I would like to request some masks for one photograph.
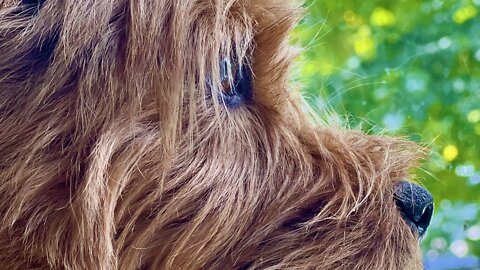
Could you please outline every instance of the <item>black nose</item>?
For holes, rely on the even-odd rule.
[[[404,219],[411,228],[412,230],[417,232],[420,238],[423,237],[430,223],[434,209],[433,202],[433,198],[429,191],[419,185],[405,181],[401,181],[396,185],[395,196],[396,203]]]

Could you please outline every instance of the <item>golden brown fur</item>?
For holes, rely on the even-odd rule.
[[[303,103],[287,83],[288,68],[293,56],[285,39],[300,14],[298,2],[275,0],[76,0],[17,1],[0,1],[0,228],[0,269],[376,269],[419,269],[421,264],[417,239],[402,220],[393,200],[393,183],[405,178],[418,157],[417,146],[400,139],[368,135],[334,126],[313,124],[302,109]],[[219,83],[218,64],[222,56],[234,54],[240,59],[250,58],[254,76],[254,101],[234,110],[208,95],[207,78],[212,76],[214,90]],[[46,2],[38,6],[27,2]]]

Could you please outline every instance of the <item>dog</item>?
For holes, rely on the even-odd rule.
[[[289,70],[296,53],[288,42],[288,34],[304,13],[301,2],[277,0],[0,0],[0,221],[0,269],[377,269],[422,269],[419,239],[424,235],[433,212],[433,200],[427,190],[416,184],[411,171],[425,155],[424,148],[401,138],[368,135],[328,121],[320,121],[309,112],[298,91],[289,82]]]

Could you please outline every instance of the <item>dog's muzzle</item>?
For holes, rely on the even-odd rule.
[[[420,240],[423,238],[432,218],[434,207],[433,202],[433,198],[429,191],[419,185],[406,181],[400,181],[395,188],[395,197],[396,203],[405,221],[415,233],[418,233]]]

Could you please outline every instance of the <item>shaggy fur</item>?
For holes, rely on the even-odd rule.
[[[304,104],[287,83],[288,68],[293,56],[286,37],[301,13],[297,2],[277,0],[9,0],[0,2],[0,218],[0,269],[390,269],[420,269],[421,263],[417,238],[402,220],[393,200],[394,183],[409,177],[408,170],[415,164],[420,152],[415,145],[397,138],[373,136],[331,125],[314,124],[304,110]],[[219,63],[226,56],[250,67],[254,75],[253,100],[236,108],[228,107],[220,98]]]

